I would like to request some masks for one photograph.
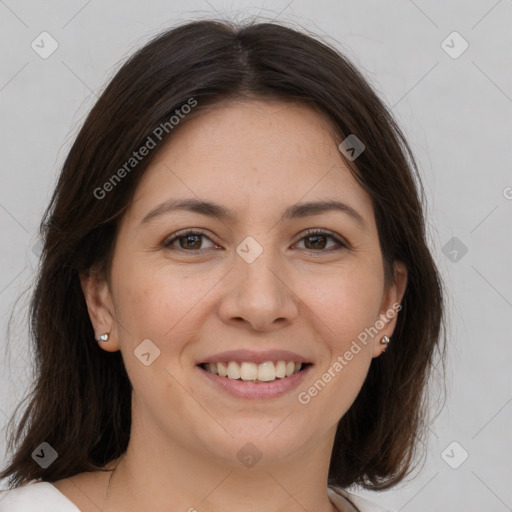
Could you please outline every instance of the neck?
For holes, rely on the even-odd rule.
[[[124,455],[117,460],[106,493],[106,509],[113,511],[121,510],[125,512],[147,510],[158,512],[181,511],[196,512],[202,510],[213,512],[232,510],[239,512],[248,512],[256,509],[268,512],[302,512],[307,509],[319,512],[332,512],[337,510],[327,496],[327,475],[333,436],[320,445],[316,444],[285,460],[256,464],[251,467],[245,467],[237,461],[215,460],[199,450],[191,451],[169,441],[168,437],[160,436],[154,432],[147,432],[132,423],[132,431],[128,448]]]

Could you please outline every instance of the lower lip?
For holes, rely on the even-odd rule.
[[[291,376],[269,382],[256,383],[252,382],[231,379],[214,374],[199,367],[196,367],[207,379],[221,390],[226,392],[237,398],[254,399],[254,400],[276,398],[286,394],[299,386],[313,365],[308,365],[305,369]]]

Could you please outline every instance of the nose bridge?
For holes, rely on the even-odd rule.
[[[237,263],[241,273],[243,285],[241,290],[255,296],[262,295],[266,300],[267,304],[271,298],[275,301],[281,298],[283,284],[279,275],[279,268],[281,268],[277,252],[271,245],[271,237],[267,237],[264,241],[262,236],[258,237],[262,243],[258,242],[255,237],[249,236],[240,243],[236,251],[239,257]]]
[[[225,298],[226,302],[223,310],[226,320],[234,318],[243,319],[260,331],[271,326],[275,320],[284,319],[291,320],[297,315],[296,307],[290,285],[286,283],[286,278],[283,274],[283,265],[280,259],[279,252],[271,246],[271,237],[258,237],[260,241],[253,237],[249,236],[240,243],[236,249],[235,269],[235,285],[230,288],[230,296]]]

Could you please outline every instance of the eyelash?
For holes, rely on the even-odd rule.
[[[332,239],[338,244],[338,248],[322,249],[317,250],[311,249],[304,249],[311,253],[323,253],[341,250],[342,249],[349,249],[349,244],[343,241],[330,231],[322,229],[311,229],[306,231],[297,243],[307,238],[315,236],[324,236]],[[171,247],[173,243],[184,237],[191,235],[198,235],[203,236],[213,242],[203,231],[196,229],[190,229],[175,233],[172,237],[163,242],[163,247],[170,250],[177,250],[192,254],[199,254],[205,250],[190,250],[179,248],[175,248]]]

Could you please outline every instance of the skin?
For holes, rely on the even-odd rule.
[[[99,345],[104,351],[121,351],[133,387],[131,439],[126,453],[107,467],[117,466],[107,497],[108,473],[84,473],[54,483],[83,510],[130,511],[208,510],[267,511],[335,511],[326,494],[328,467],[337,424],[358,395],[373,358],[379,357],[386,346],[379,343],[383,335],[392,336],[396,321],[396,314],[365,346],[308,404],[301,404],[296,396],[317,381],[362,332],[402,299],[408,276],[402,263],[395,262],[396,282],[385,288],[383,263],[371,199],[346,167],[337,147],[339,142],[327,120],[309,107],[294,103],[247,101],[222,104],[182,124],[147,170],[119,227],[109,283],[93,273],[82,276],[82,286],[96,335],[110,331],[110,340]],[[195,366],[198,360],[221,351],[246,348],[254,350],[281,349],[296,351],[314,364],[304,384],[280,398],[258,401],[237,399],[207,385]],[[155,206],[172,197],[211,200],[237,213],[237,221],[230,222],[187,211],[165,213],[141,225],[142,218]],[[366,225],[364,229],[348,214],[336,211],[278,222],[285,207],[301,202],[332,199],[345,202],[360,213]],[[151,365],[145,367],[132,352],[145,339],[151,339],[161,352]],[[247,263],[235,250],[248,235],[253,237],[264,251],[253,263]],[[236,454],[250,441],[263,456],[251,469],[240,463]],[[163,245],[174,233],[187,228],[202,229],[206,236],[188,244],[186,236],[167,249]],[[327,229],[350,246],[342,248],[331,237],[317,241],[303,232],[309,228]],[[201,253],[189,254],[196,247]]]

